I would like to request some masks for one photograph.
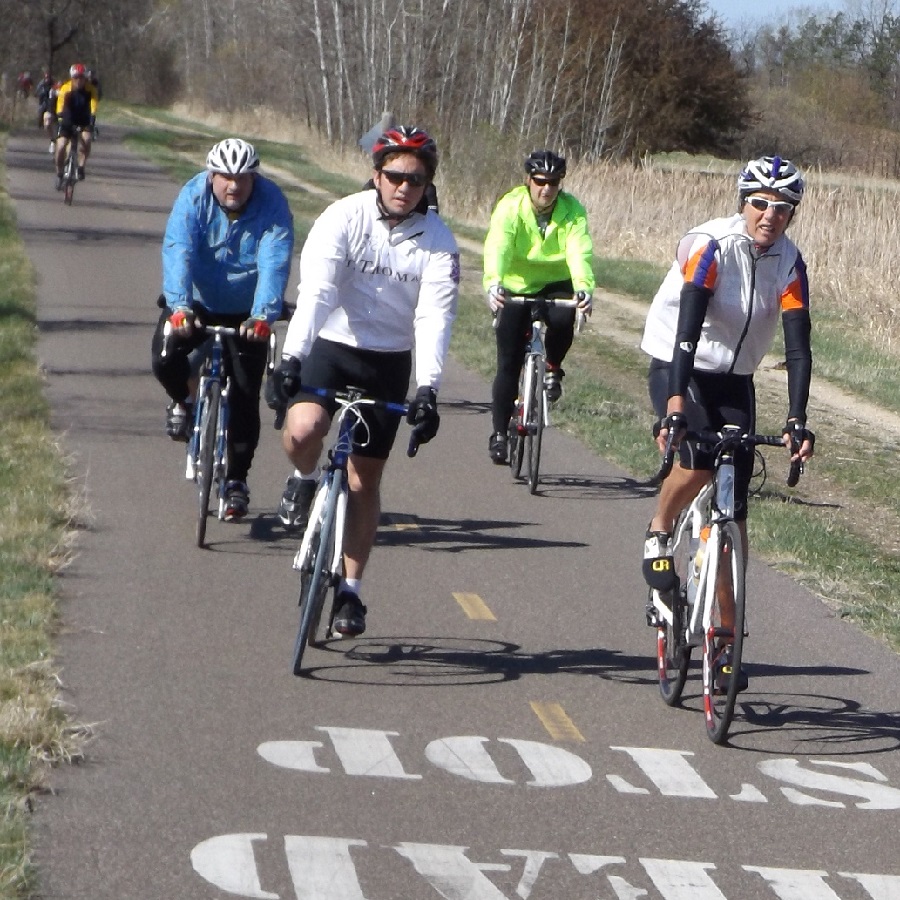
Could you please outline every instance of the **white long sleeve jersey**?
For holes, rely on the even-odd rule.
[[[308,355],[316,337],[372,351],[403,351],[415,348],[416,385],[438,389],[456,312],[460,271],[458,246],[450,230],[436,213],[414,214],[392,229],[380,216],[375,189],[368,189],[334,202],[315,220],[301,252],[297,309],[290,323],[282,353],[302,359]]]

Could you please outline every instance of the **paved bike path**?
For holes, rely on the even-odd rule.
[[[182,451],[163,436],[164,397],[149,372],[149,341],[156,315],[161,234],[178,187],[122,147],[114,129],[105,129],[70,209],[54,191],[45,142],[30,133],[11,138],[8,153],[10,188],[26,247],[38,271],[40,347],[55,423],[87,503],[78,556],[60,578],[63,631],[58,646],[64,697],[77,719],[96,726],[85,764],[57,770],[35,818],[42,897],[75,900],[254,897],[332,900],[442,897],[461,900],[604,898],[854,900],[900,898],[895,848],[900,792],[897,657],[834,616],[813,596],[761,565],[750,565],[751,691],[742,698],[731,748],[714,748],[705,737],[695,676],[682,710],[668,710],[657,697],[653,633],[643,625],[643,594],[636,556],[653,500],[623,474],[559,431],[545,437],[546,484],[537,498],[486,459],[488,385],[452,364],[442,394],[443,430],[413,461],[397,454],[386,473],[383,528],[365,580],[370,629],[363,638],[309,653],[315,677],[297,680],[289,672],[297,583],[289,565],[295,545],[270,515],[287,471],[268,417],[251,477],[252,519],[239,527],[210,522],[210,551],[193,547],[194,492],[182,478]]]

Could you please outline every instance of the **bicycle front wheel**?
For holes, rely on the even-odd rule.
[[[299,627],[294,647],[293,662],[293,675],[302,675],[302,660],[306,645],[320,643],[317,636],[324,604],[328,589],[331,585],[331,562],[334,543],[337,503],[340,486],[336,480],[329,484],[323,517],[310,518],[308,528],[314,529],[307,556],[301,565],[300,596],[299,600],[300,614]]]
[[[205,542],[206,530],[208,518],[211,489],[214,477],[216,446],[216,435],[221,399],[221,384],[212,381],[207,387],[200,418],[199,446],[197,460],[198,507],[197,512],[196,535],[197,546],[202,548]]]
[[[739,688],[745,619],[745,580],[741,536],[736,522],[726,522],[720,529],[716,566],[710,566],[709,577],[715,579],[710,623],[704,638],[703,651],[704,707],[708,737],[717,745],[725,742],[733,717],[736,698]],[[727,611],[728,602],[733,596],[733,624],[729,622]]]
[[[529,426],[529,437],[527,450],[530,494],[535,494],[539,483],[540,465],[543,432],[545,424],[545,400],[543,380],[541,369],[538,365],[534,363],[533,386],[531,394],[531,408],[528,416]]]
[[[674,548],[674,560],[677,583],[675,588],[662,596],[671,611],[671,623],[664,618],[660,619],[657,629],[657,652],[659,687],[662,698],[667,705],[675,707],[680,701],[690,665],[691,647],[686,638],[686,632],[690,615],[686,594],[687,580],[690,576],[690,548],[691,524],[684,522],[691,513],[685,509],[679,516],[673,534],[682,536]]]

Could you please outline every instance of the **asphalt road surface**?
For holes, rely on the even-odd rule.
[[[412,461],[402,455],[403,433],[385,478],[383,524],[364,584],[370,620],[365,636],[308,652],[311,678],[290,675],[298,581],[290,565],[296,543],[272,514],[288,471],[269,413],[251,476],[251,515],[240,525],[210,522],[207,551],[193,546],[195,491],[183,478],[183,449],[163,434],[165,397],[149,372],[149,348],[159,287],[161,234],[178,186],[124,148],[114,127],[105,129],[70,209],[56,192],[45,140],[32,131],[11,137],[8,151],[9,183],[24,241],[39,275],[40,354],[57,429],[88,511],[76,558],[60,577],[62,698],[97,732],[83,764],[57,769],[36,813],[36,855],[45,900],[292,900],[595,900],[898,900],[900,894],[899,658],[834,615],[816,598],[754,560],[749,573],[749,692],[741,696],[729,747],[716,747],[706,738],[696,673],[681,709],[667,709],[657,694],[654,632],[645,626],[639,550],[653,500],[640,486],[559,430],[545,437],[546,483],[537,497],[486,458],[489,387],[452,362],[442,392],[442,433]]]

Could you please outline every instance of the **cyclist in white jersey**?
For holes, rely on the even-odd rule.
[[[294,469],[286,484],[278,513],[285,526],[305,527],[318,473],[318,462],[336,407],[317,396],[299,393],[300,385],[341,390],[353,384],[372,396],[394,403],[404,403],[412,371],[412,352],[415,348],[416,394],[407,417],[423,443],[434,437],[438,428],[437,394],[456,312],[460,268],[457,241],[437,213],[427,207],[426,191],[437,169],[437,150],[434,141],[421,129],[401,126],[386,131],[373,146],[373,187],[334,202],[315,221],[301,253],[297,308],[287,331],[282,360],[273,377],[275,400],[289,407],[282,442]],[[366,608],[359,599],[360,583],[375,538],[380,512],[380,482],[399,424],[397,417],[369,409],[365,414],[370,433],[366,447],[356,446],[349,462],[350,492],[345,549],[345,576],[339,587],[333,629],[346,636],[364,632]]]
[[[798,170],[789,160],[774,156],[751,160],[738,177],[738,213],[694,227],[679,243],[675,261],[652,302],[640,347],[650,356],[649,393],[659,420],[656,439],[661,452],[672,429],[680,456],[663,485],[645,538],[643,572],[650,587],[664,591],[674,587],[675,576],[669,541],[676,518],[712,476],[713,456],[709,449],[678,437],[680,431],[718,430],[727,423],[755,432],[755,396],[752,377],[771,344],[780,318],[783,329],[788,381],[788,414],[783,431],[793,461],[805,461],[813,455],[814,434],[806,428],[811,366],[809,294],[805,263],[796,245],[784,234],[803,196],[805,184]],[[752,449],[736,456],[735,517],[741,532],[745,559],[747,551],[746,516],[753,457]],[[723,626],[728,625],[723,606]],[[741,690],[747,679],[741,674]]]

